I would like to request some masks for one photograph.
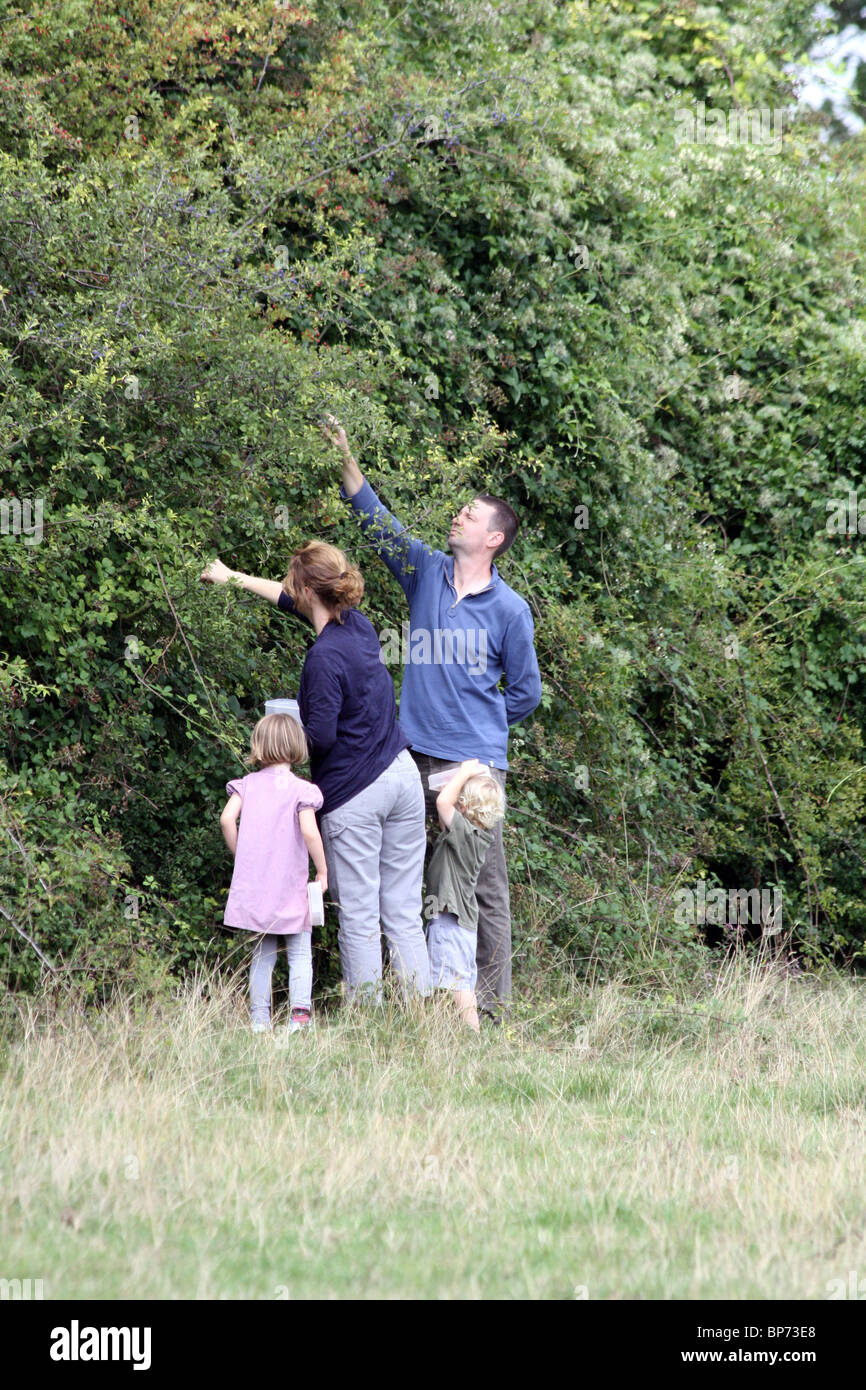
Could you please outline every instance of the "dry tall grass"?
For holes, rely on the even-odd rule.
[[[445,1004],[343,1013],[294,1038],[251,1036],[239,982],[197,976],[173,999],[145,1010],[130,997],[98,1015],[68,1008],[53,1016],[24,1003],[19,1034],[7,1043],[0,1093],[3,1278],[43,1279],[46,1298],[513,1297],[665,1298],[827,1298],[829,1281],[866,1271],[866,1011],[861,987],[851,980],[790,978],[773,967],[733,963],[691,992],[638,990],[618,981],[588,987],[565,981],[519,1007],[511,1024],[475,1039],[458,1030]]]

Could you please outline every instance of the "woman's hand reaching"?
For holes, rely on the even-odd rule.
[[[237,584],[244,590],[264,598],[273,604],[278,604],[282,591],[282,585],[278,582],[246,574],[232,570],[217,558],[210,563],[200,575],[200,580],[216,584],[225,584],[231,581]]]
[[[220,559],[214,559],[205,569],[200,576],[201,580],[214,583],[225,583],[234,577],[234,571],[230,570]]]

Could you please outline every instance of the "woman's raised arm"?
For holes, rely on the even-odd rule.
[[[245,590],[259,596],[276,605],[283,591],[281,583],[231,570],[217,558],[210,563],[200,576],[200,580],[220,584],[231,582],[237,583]]]

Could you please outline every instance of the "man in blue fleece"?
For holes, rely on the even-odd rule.
[[[351,502],[371,543],[401,585],[409,603],[409,631],[401,652],[405,667],[398,716],[422,775],[429,814],[435,820],[436,791],[428,789],[428,775],[448,770],[473,757],[490,765],[504,789],[509,727],[528,716],[540,702],[541,682],[533,642],[534,630],[529,605],[500,578],[493,560],[509,548],[519,527],[518,518],[508,503],[486,494],[475,498],[454,519],[449,538],[450,556],[413,538],[376,497],[353,457],[344,430],[331,418],[323,431],[342,454],[342,495]],[[498,1003],[508,999],[511,989],[511,928],[509,890],[500,821],[475,886],[478,905],[477,990],[479,1010],[496,1020]]]

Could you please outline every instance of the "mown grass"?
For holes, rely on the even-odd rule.
[[[239,981],[192,979],[178,996],[145,1008],[131,997],[98,1013],[19,1002],[20,1022],[6,1041],[0,1086],[2,1278],[43,1278],[45,1298],[759,1298],[826,1298],[828,1281],[866,1270],[866,1014],[862,987],[846,977],[794,978],[770,966],[738,963],[685,988],[537,981],[507,1026],[473,1038],[459,1031],[443,1004],[334,1014],[309,1034],[280,1041],[249,1034]]]

